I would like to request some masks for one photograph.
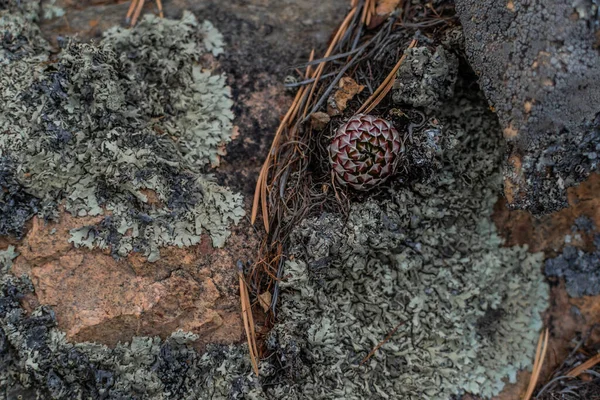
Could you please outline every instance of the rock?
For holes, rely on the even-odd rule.
[[[595,249],[594,239],[600,227],[600,174],[592,174],[587,180],[578,186],[567,189],[568,207],[556,212],[538,217],[533,217],[529,212],[521,210],[509,210],[504,199],[498,202],[492,217],[505,241],[505,246],[528,245],[530,252],[543,251],[550,260],[561,253],[566,246],[573,246],[583,251],[590,252]],[[563,279],[551,278],[551,305],[545,316],[545,324],[550,330],[549,350],[539,381],[548,382],[555,370],[565,359],[574,346],[574,338],[585,336],[591,328],[600,322],[599,312],[600,296],[585,296],[576,298],[569,296],[569,283]],[[495,400],[506,400],[519,398],[524,395],[530,376],[530,371],[521,371],[517,377],[517,383],[509,385]],[[593,331],[589,343],[598,342],[597,332]],[[565,243],[567,237],[570,243]]]
[[[543,251],[549,256],[553,256],[561,252],[565,244],[565,236],[572,234],[572,227],[579,216],[585,216],[591,219],[596,227],[600,227],[600,174],[592,174],[586,181],[576,187],[568,188],[567,193],[569,207],[553,213],[538,217],[533,217],[529,212],[520,210],[509,210],[505,200],[499,201],[495,208],[493,218],[498,227],[499,231],[506,241],[506,245],[529,245],[530,251],[536,252]],[[593,249],[593,235],[583,234],[579,236],[572,236],[571,244],[589,251]]]
[[[528,210],[535,214],[544,214],[566,207],[568,203],[566,189],[584,180],[593,171],[597,170],[600,147],[600,55],[598,51],[600,28],[597,1],[560,0],[524,2],[518,1],[500,2],[492,0],[456,0],[456,9],[464,29],[466,52],[471,65],[480,78],[480,84],[490,104],[497,114],[510,147],[505,173],[505,194],[511,207]]]
[[[183,249],[175,248],[164,249],[164,257],[154,263],[148,263],[143,256],[135,255],[117,260],[107,252],[76,249],[66,240],[70,229],[83,223],[93,223],[63,212],[58,223],[45,224],[36,217],[28,234],[18,249],[21,255],[15,260],[11,272],[16,275],[28,274],[35,288],[35,299],[27,298],[28,309],[33,309],[38,304],[51,304],[56,314],[59,328],[65,332],[69,340],[98,342],[112,346],[140,335],[167,337],[178,329],[200,335],[196,345],[202,347],[208,343],[233,343],[242,339],[243,331],[239,311],[234,257],[250,257],[257,244],[250,235],[242,239],[239,232],[229,240],[227,249],[213,249],[208,236],[198,245]]]

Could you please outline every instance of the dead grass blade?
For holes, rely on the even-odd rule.
[[[156,0],[157,7],[159,12],[159,16],[160,18],[164,18],[164,14],[163,9],[162,0]]]
[[[406,321],[400,321],[402,322],[398,323],[396,327],[390,331],[382,341],[375,346],[367,356],[363,359],[359,365],[360,366],[361,366],[367,362],[377,351],[380,348],[391,339],[392,336],[396,333],[398,329],[406,323]]]
[[[537,347],[535,357],[532,373],[526,393],[522,400],[530,400],[533,393],[538,382],[541,371],[546,355],[548,346],[549,332],[547,328],[540,336]]]
[[[129,7],[128,11],[126,15],[126,22],[130,22],[132,16],[137,4],[138,0],[132,0]]]
[[[277,130],[269,151],[261,169],[257,182],[253,203],[253,207],[251,217],[251,223],[254,224],[258,213],[259,201],[261,204],[261,211],[266,232],[269,233],[269,225],[267,201],[267,180],[269,171],[275,150],[279,144],[282,134],[287,124],[299,103],[302,96],[306,88],[301,88],[297,93],[292,105],[282,120]]]
[[[338,42],[345,32],[352,18],[356,12],[358,8],[352,8],[340,26],[329,46],[323,58],[329,57]],[[303,114],[303,119],[306,118],[310,102],[318,84],[320,78],[324,70],[325,62],[318,63],[318,65],[312,78],[314,79],[307,99]]]
[[[137,0],[136,3],[136,7],[131,21],[131,25],[132,27],[136,25],[137,21],[138,20],[143,8],[144,4],[145,4],[145,0]]]

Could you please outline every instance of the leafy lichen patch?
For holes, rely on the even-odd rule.
[[[188,246],[198,243],[204,231],[212,237],[214,246],[222,246],[229,235],[228,225],[239,221],[244,214],[241,196],[217,185],[206,171],[209,164],[217,164],[219,147],[231,140],[233,115],[229,88],[225,85],[225,77],[202,69],[199,63],[200,57],[207,52],[217,55],[222,51],[223,38],[209,22],[199,23],[191,13],[185,13],[180,21],[146,16],[135,29],[112,28],[98,44],[68,43],[52,64],[40,65],[49,56],[45,52],[26,49],[26,56],[11,50],[0,65],[4,85],[0,91],[0,123],[3,133],[0,137],[0,155],[15,159],[12,172],[26,193],[43,201],[45,217],[51,217],[62,200],[66,210],[77,216],[107,215],[100,224],[72,230],[71,241],[78,246],[110,247],[115,255],[124,256],[132,251],[141,252],[152,260],[158,259],[160,246]],[[160,202],[149,202],[145,193],[150,189]],[[39,31],[32,29],[26,33],[39,39]],[[11,30],[20,35],[16,26]],[[22,74],[26,79],[15,79]]]
[[[438,116],[443,122],[446,134],[454,135],[457,145],[443,154],[441,167],[428,182],[392,190],[386,198],[353,205],[347,221],[333,214],[305,220],[292,236],[294,259],[286,263],[281,326],[273,332],[272,346],[293,372],[302,376],[294,390],[299,398],[330,399],[398,398],[407,399],[446,399],[468,392],[488,398],[499,393],[507,380],[515,381],[517,370],[530,366],[542,321],[540,313],[547,307],[548,289],[541,272],[543,257],[541,253],[531,254],[523,247],[504,248],[490,216],[501,187],[501,154],[499,129],[482,99],[462,99]],[[393,337],[362,365],[362,360],[396,327]],[[302,350],[289,354],[290,342]],[[310,373],[303,372],[304,365],[310,365]]]

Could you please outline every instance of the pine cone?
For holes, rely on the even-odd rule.
[[[334,174],[341,185],[347,185],[357,190],[367,190],[384,182],[394,171],[402,145],[400,135],[389,121],[369,115],[359,114],[354,116],[338,129],[329,148],[330,160]]]

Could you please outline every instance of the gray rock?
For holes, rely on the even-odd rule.
[[[505,193],[512,207],[529,210],[535,214],[544,214],[567,206],[566,189],[582,181],[593,171],[598,169],[597,152],[600,147],[600,24],[597,0],[502,1],[486,0],[456,0],[456,9],[463,26],[467,56],[474,70],[480,76],[480,84],[491,106],[495,109],[511,149],[505,172]]]

